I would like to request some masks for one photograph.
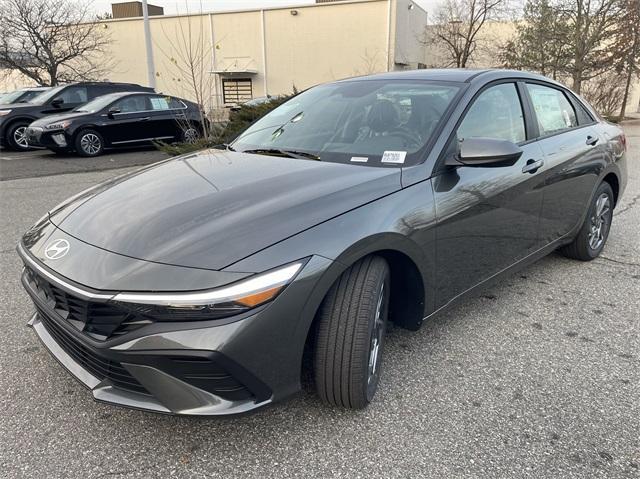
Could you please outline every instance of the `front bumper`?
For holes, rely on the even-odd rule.
[[[26,129],[27,141],[30,146],[54,149],[59,150],[67,150],[71,149],[70,143],[71,139],[66,134],[64,130],[47,131],[40,127],[33,127],[31,126]]]
[[[74,342],[65,333],[63,328],[47,315],[37,311],[28,323],[34,330],[43,344],[59,363],[80,382],[92,391],[93,397],[98,401],[143,410],[161,413],[189,415],[222,415],[242,413],[270,403],[271,396],[259,400],[249,394],[244,398],[246,390],[241,386],[232,385],[227,388],[241,393],[238,399],[227,399],[192,385],[154,366],[144,364],[139,361],[145,360],[184,361],[189,358],[196,364],[203,362],[209,367],[216,364],[205,355],[181,356],[185,351],[177,351],[175,356],[167,355],[167,351],[148,352],[143,356],[130,358],[138,363],[120,363],[104,358]],[[238,383],[228,375],[216,372],[208,374],[207,378],[199,377],[200,382],[212,378],[219,383]]]
[[[25,264],[22,281],[36,308],[36,313],[29,323],[48,350],[71,374],[89,389],[98,401],[155,412],[185,415],[228,415],[246,412],[284,398],[299,390],[302,353],[315,306],[306,308],[318,278],[332,262],[322,257],[313,257],[289,286],[271,303],[240,316],[214,321],[187,321],[150,324],[136,328],[117,328],[112,336],[102,339],[94,337],[77,325],[72,313],[108,300],[113,292],[86,290],[93,297],[87,306],[78,299],[84,286],[60,276],[38,261],[21,245],[17,248]],[[111,319],[99,317],[90,320],[104,324]],[[35,284],[34,275],[46,285]]]

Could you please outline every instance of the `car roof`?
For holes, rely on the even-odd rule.
[[[552,80],[537,74],[515,70],[497,69],[466,69],[453,68],[449,69],[420,69],[414,70],[394,71],[353,78],[356,79],[406,79],[455,82],[462,83],[469,83],[477,79],[482,81],[486,81],[502,78],[526,78],[543,80],[553,82]]]
[[[19,91],[45,91],[51,88],[52,87],[46,86],[37,86],[33,87],[24,87],[17,90]]]

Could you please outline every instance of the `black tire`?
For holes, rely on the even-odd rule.
[[[322,400],[329,404],[347,408],[360,409],[366,407],[373,398],[378,386],[381,368],[381,359],[387,320],[390,286],[389,266],[383,258],[376,256],[369,256],[359,261],[344,272],[328,293],[320,308],[314,347],[314,372],[317,391]],[[377,352],[374,360],[372,352],[377,343]]]
[[[104,151],[104,139],[97,131],[90,129],[86,129],[80,131],[76,136],[74,143],[77,154],[84,157],[93,157],[101,155]]]
[[[613,192],[611,187],[608,183],[604,182],[599,185],[589,207],[588,213],[580,230],[572,243],[561,248],[560,252],[567,257],[578,260],[585,261],[590,261],[598,257],[604,248],[610,231],[613,216],[614,198]]]
[[[12,150],[19,151],[28,151],[31,149],[24,141],[26,142],[26,136],[23,134],[30,123],[26,121],[18,121],[13,123],[8,127],[6,140],[8,145]]]

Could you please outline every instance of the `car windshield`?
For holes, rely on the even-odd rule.
[[[0,102],[5,104],[9,104],[13,103],[21,96],[26,92],[23,90],[16,90],[16,91],[8,93],[5,94],[0,96]]]
[[[122,96],[121,94],[108,94],[97,98],[75,109],[75,111],[80,112],[85,112],[94,113],[99,111],[106,107],[113,102]]]
[[[421,149],[426,145],[459,89],[455,84],[422,81],[376,80],[355,80],[319,86],[308,90],[296,96],[263,117],[238,137],[231,145],[234,150],[301,158],[310,158],[327,161],[373,165],[389,164],[404,165],[419,162]]]
[[[57,95],[65,86],[61,86],[55,87],[39,95],[32,99],[30,103],[41,105],[45,104],[49,100]]]

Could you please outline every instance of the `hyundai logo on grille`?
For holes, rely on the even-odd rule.
[[[68,252],[70,248],[70,245],[68,241],[64,239],[56,239],[51,242],[46,246],[45,251],[45,255],[48,259],[55,260],[64,257]]]

